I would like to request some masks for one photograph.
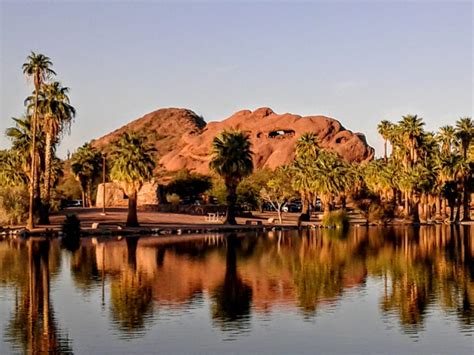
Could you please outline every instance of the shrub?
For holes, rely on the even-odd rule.
[[[20,224],[24,223],[27,219],[28,215],[28,202],[29,204],[27,188],[19,186],[17,187],[0,187],[0,224],[5,225],[11,225]]]
[[[175,206],[179,205],[181,199],[179,195],[175,193],[171,194],[167,194],[166,197],[167,202]]]
[[[323,215],[322,224],[323,227],[332,228],[344,228],[348,227],[349,223],[349,219],[345,211],[343,210],[338,210],[336,211],[332,211],[328,212]]]
[[[387,224],[394,216],[394,210],[393,206],[385,203],[380,203],[377,201],[373,201],[369,206],[366,219],[369,223],[380,224]]]

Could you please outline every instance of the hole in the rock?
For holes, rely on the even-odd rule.
[[[294,136],[295,132],[294,130],[274,130],[276,131],[271,131],[268,135],[269,138],[282,138]]]

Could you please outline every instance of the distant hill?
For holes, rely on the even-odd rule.
[[[210,146],[213,138],[222,130],[231,128],[243,130],[248,132],[252,143],[254,154],[254,163],[257,168],[267,167],[271,168],[290,163],[294,157],[294,147],[297,140],[304,132],[312,131],[316,133],[319,138],[321,147],[338,152],[345,160],[359,162],[371,160],[374,156],[374,149],[368,145],[364,135],[346,130],[337,120],[323,116],[308,116],[304,117],[290,113],[276,114],[269,108],[260,108],[254,111],[244,110],[238,112],[223,121],[206,123],[202,118],[189,109],[167,108],[152,112],[92,142],[94,146],[106,151],[110,150],[111,143],[125,132],[130,131],[137,132],[148,137],[157,150],[156,157],[160,164],[159,174],[185,169],[205,174],[209,173],[208,163],[210,158]]]

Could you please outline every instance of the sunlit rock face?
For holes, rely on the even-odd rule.
[[[182,136],[175,149],[164,156],[159,162],[169,171],[187,169],[205,174],[209,172],[208,163],[210,159],[210,150],[212,139],[224,129],[235,129],[244,131],[248,133],[251,141],[254,154],[254,164],[257,169],[266,167],[273,169],[281,165],[290,163],[294,158],[295,143],[304,132],[314,132],[317,136],[321,147],[336,152],[346,160],[358,162],[371,160],[374,155],[374,149],[368,145],[363,134],[355,133],[345,129],[337,120],[323,116],[301,116],[287,113],[283,114],[276,114],[269,108],[260,108],[252,112],[248,110],[239,111],[223,121],[219,122],[209,122],[200,134],[190,134]]]
[[[121,188],[119,183],[115,182],[105,183],[105,203],[106,207],[111,207],[128,206],[128,199]],[[137,202],[138,206],[155,205],[159,203],[158,194],[158,183],[154,182],[145,182],[137,194]],[[103,207],[104,201],[104,184],[99,184],[98,186],[96,198],[96,207]]]
[[[120,128],[92,142],[94,146],[104,151],[112,151],[113,142],[126,132],[137,132],[148,137],[149,142],[156,148],[155,157],[159,163],[156,170],[157,176],[161,177],[166,176],[167,172],[185,169],[205,174],[209,173],[208,163],[210,159],[211,143],[214,137],[225,129],[235,129],[244,131],[248,133],[251,141],[254,154],[254,164],[257,169],[265,167],[273,169],[281,165],[290,163],[294,157],[295,143],[304,132],[313,132],[318,136],[320,147],[336,152],[346,160],[358,162],[371,160],[374,155],[374,149],[368,145],[364,135],[359,133],[354,133],[344,128],[338,120],[323,116],[302,116],[288,113],[278,114],[274,112],[269,108],[260,108],[254,111],[246,110],[239,111],[224,120],[206,123],[203,119],[191,110],[175,108],[167,108],[155,111],[135,120]]]

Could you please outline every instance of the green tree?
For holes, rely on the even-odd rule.
[[[42,54],[37,54],[33,52],[27,57],[27,61],[22,66],[24,74],[33,79],[35,91],[34,106],[32,120],[32,140],[30,157],[31,155],[31,177],[29,191],[29,215],[27,225],[27,229],[33,229],[35,225],[34,217],[35,205],[35,185],[37,177],[36,170],[36,146],[38,114],[39,93],[44,82],[52,76],[56,74],[51,68],[52,64],[50,58]]]
[[[309,209],[310,203],[313,199],[311,195],[312,191],[311,185],[312,181],[311,168],[320,151],[318,143],[318,138],[316,134],[312,132],[306,132],[297,140],[295,152],[296,158],[292,166],[293,174],[292,185],[295,190],[299,191],[302,203],[302,214],[300,218],[302,220],[309,220]]]
[[[275,170],[272,178],[267,182],[266,186],[260,191],[260,195],[263,200],[271,204],[278,214],[278,218],[281,225],[282,223],[282,208],[285,203],[290,199],[295,196],[295,190],[293,189],[291,184],[292,180],[291,169],[287,166],[281,166]]]
[[[73,154],[71,160],[71,169],[73,174],[80,183],[82,193],[83,207],[91,206],[92,199],[91,197],[92,185],[99,175],[102,167],[102,160],[101,155],[90,143],[86,143]]]
[[[227,191],[227,214],[225,223],[230,224],[236,224],[235,213],[235,206],[237,199],[237,187],[244,177],[249,176],[253,171],[253,166],[251,144],[248,135],[244,132],[233,130],[225,130],[215,137],[212,143],[212,157],[209,165],[212,170],[224,179]]]
[[[137,215],[137,196],[138,192],[144,183],[152,179],[155,166],[155,162],[153,158],[153,153],[155,149],[148,145],[145,138],[134,133],[126,133],[119,138],[114,147],[113,156],[113,164],[111,170],[111,178],[119,182],[124,192],[128,197],[128,213],[126,226],[133,227],[139,226]]]
[[[61,134],[68,130],[75,115],[75,111],[74,107],[70,105],[69,95],[68,97],[69,88],[61,86],[60,82],[54,82],[50,84],[43,84],[38,101],[38,110],[42,120],[42,128],[45,134],[45,148],[44,169],[42,199],[42,210],[40,223],[45,224],[49,224],[49,212],[50,208],[52,163],[54,158],[54,151],[56,146],[60,139]],[[30,103],[30,107],[34,107],[36,100],[34,95],[26,99]]]

